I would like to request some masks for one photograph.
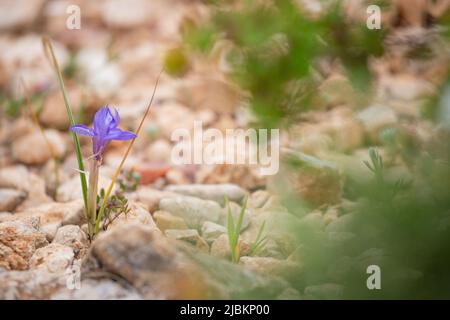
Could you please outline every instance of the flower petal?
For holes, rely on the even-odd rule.
[[[84,125],[80,124],[72,126],[71,126],[70,130],[77,133],[78,134],[86,136],[90,136],[92,137],[95,135],[93,130],[90,128]]]
[[[94,117],[94,131],[97,135],[101,136],[105,136],[110,128],[111,122],[115,120],[114,119],[108,107],[106,105],[105,107],[101,107],[96,113]]]
[[[137,137],[134,133],[116,128],[110,130],[107,135],[106,134],[105,140],[129,140],[133,139]]]

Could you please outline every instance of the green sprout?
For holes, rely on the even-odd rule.
[[[364,163],[374,174],[377,179],[377,181],[382,181],[383,179],[383,173],[384,169],[383,160],[378,151],[374,148],[370,148],[369,150],[370,162],[371,160],[370,164],[369,161],[364,161]]]
[[[249,256],[254,256],[263,249],[266,244],[268,240],[269,239],[265,236],[263,236],[264,229],[265,227],[265,222],[267,221],[264,221],[261,225],[258,232],[257,236],[250,250]]]
[[[239,237],[241,230],[244,216],[247,204],[248,195],[244,198],[238,219],[237,223],[235,225],[234,221],[229,203],[228,197],[225,195],[225,206],[228,210],[227,225],[227,230],[229,242],[231,250],[231,258],[232,262],[237,263],[239,262],[240,256],[239,241]]]

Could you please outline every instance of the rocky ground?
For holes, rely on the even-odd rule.
[[[324,65],[325,79],[320,89],[323,99],[330,102],[328,108],[310,112],[294,127],[282,132],[283,149],[300,156],[308,154],[317,158],[306,159],[309,169],[293,173],[282,171],[274,178],[259,176],[257,168],[245,165],[196,165],[176,166],[171,163],[172,133],[177,128],[193,129],[194,120],[201,120],[206,127],[221,129],[245,128],[251,119],[242,102],[242,93],[226,77],[227,67],[220,58],[224,48],[217,47],[207,60],[192,54],[183,75],[178,77],[162,74],[155,101],[144,127],[124,168],[124,174],[134,172],[140,176],[140,184],[124,190],[131,212],[117,218],[92,242],[87,238],[83,204],[72,140],[68,132],[68,120],[54,72],[42,49],[41,34],[48,34],[52,38],[60,64],[66,71],[66,85],[74,112],[87,122],[101,105],[109,104],[119,109],[123,128],[135,130],[144,111],[168,51],[180,48],[180,32],[186,21],[199,22],[210,13],[208,6],[199,1],[166,0],[156,1],[133,0],[75,1],[81,6],[82,27],[79,31],[65,28],[67,3],[63,1],[16,1],[11,7],[8,1],[0,3],[0,84],[7,99],[3,99],[0,129],[0,299],[130,299],[231,298],[257,294],[265,298],[285,299],[339,297],[343,288],[338,281],[304,287],[302,292],[291,287],[292,278],[301,276],[303,250],[284,226],[311,226],[334,242],[349,236],[346,229],[354,211],[354,203],[342,198],[343,179],[341,172],[348,169],[356,176],[366,170],[362,161],[368,159],[368,144],[376,144],[381,130],[401,124],[411,128],[417,139],[425,144],[432,135],[434,126],[429,120],[421,120],[418,105],[424,97],[433,94],[447,73],[448,51],[436,51],[433,65],[393,65],[401,59],[388,54],[381,59],[371,61],[371,69],[376,82],[374,100],[367,106],[358,106],[344,93],[352,90],[349,80],[332,64]],[[239,245],[241,258],[237,265],[230,262],[231,253],[226,229],[227,219],[224,196],[229,198],[233,216],[237,217],[247,193],[249,197]],[[118,141],[110,144],[100,172],[100,187],[107,188],[127,145]],[[311,211],[300,217],[289,211],[280,199],[285,189],[313,204]],[[255,255],[249,253],[263,222],[268,241],[262,250]],[[425,29],[411,33],[408,27],[391,36],[430,39],[434,33]],[[39,119],[38,126],[27,108],[15,109],[25,91],[31,98],[31,103]],[[89,157],[91,145],[88,140],[82,139],[83,151]],[[391,167],[392,177],[404,174],[403,167]]]

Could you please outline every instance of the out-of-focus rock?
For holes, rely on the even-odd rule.
[[[19,204],[25,199],[27,195],[25,192],[13,189],[0,189],[0,211],[14,211]]]
[[[169,191],[189,196],[200,198],[206,200],[212,200],[217,202],[223,206],[225,202],[225,196],[227,196],[230,201],[239,202],[244,198],[246,193],[245,190],[236,185],[232,184],[213,184],[209,185],[195,184],[188,184],[186,185],[180,185],[170,186],[165,189]]]
[[[153,162],[163,162],[167,163],[170,162],[171,151],[172,149],[171,145],[167,140],[163,139],[159,139],[154,142],[145,150],[146,158],[148,161]]]
[[[251,271],[264,275],[280,276],[289,278],[295,274],[298,275],[301,271],[301,266],[298,264],[288,260],[281,260],[269,257],[253,257],[245,256],[241,257],[239,263],[245,268]]]
[[[257,168],[252,167],[245,165],[240,165],[218,164],[220,165],[206,166],[202,166],[196,177],[196,182],[206,184],[224,184],[229,183],[238,185],[246,189],[255,189],[264,185],[266,181],[264,177],[260,175]]]
[[[202,225],[201,232],[201,233],[203,237],[206,241],[210,243],[217,239],[217,238],[223,234],[227,233],[227,229],[223,226],[209,221],[207,221]]]
[[[207,109],[222,113],[232,113],[236,108],[241,98],[239,91],[234,85],[220,78],[212,76],[205,76],[201,77],[189,77],[179,86],[178,99],[188,106],[192,109]]]
[[[142,164],[138,166],[135,168],[138,173],[140,176],[140,183],[144,185],[150,184],[155,182],[162,178],[167,174],[171,167],[169,165],[158,163],[154,163],[152,164]]]
[[[120,87],[123,81],[123,73],[119,66],[116,63],[109,61],[108,54],[104,49],[96,48],[83,48],[78,54],[76,59],[78,67],[80,68],[80,74],[85,80],[91,89],[100,97],[105,98],[115,93]]]
[[[62,130],[67,130],[70,124],[68,115],[65,107],[63,98],[61,93],[59,90],[51,93],[46,99],[43,105],[43,108],[39,115],[41,123],[46,126],[49,127]],[[79,111],[80,105],[81,107],[82,97],[81,92],[77,89],[73,87],[67,87],[67,95],[72,109],[75,114]]]
[[[37,131],[29,134],[15,141],[12,148],[12,152],[15,159],[23,163],[30,165],[41,165],[48,161],[52,155],[50,148],[53,148],[54,154],[58,157],[62,157],[66,151],[66,145],[65,141],[57,131],[53,130],[44,130],[45,138],[42,136],[41,132]],[[34,146],[31,149],[30,146]]]
[[[205,252],[209,252],[209,247],[205,240],[201,237],[196,229],[185,229],[181,230],[175,229],[166,229],[165,234],[168,238],[187,242],[195,246],[201,251]]]
[[[139,187],[137,191],[137,198],[136,200],[141,202],[145,204],[150,212],[153,212],[159,209],[159,204],[162,199],[167,198],[171,198],[176,197],[179,195],[178,194],[166,191],[162,191],[148,187]]]
[[[7,167],[0,168],[0,188],[10,188],[22,190],[27,190],[29,187],[29,173],[27,169],[24,165],[16,165]]]
[[[149,2],[142,0],[130,0],[126,1],[122,0],[109,0],[104,3],[102,13],[102,18],[107,25],[114,28],[131,28],[148,25],[149,21],[149,16],[152,17],[152,7]]]
[[[80,177],[78,175],[65,182],[60,185],[57,191],[56,196],[56,200],[59,202],[68,202],[76,200],[83,198],[81,185],[80,181]],[[100,175],[98,183],[99,190],[102,188],[106,190],[108,188],[111,181],[109,178],[102,176],[102,171],[100,171]],[[114,193],[116,186],[114,186],[111,193]],[[87,178],[88,180],[88,175]]]
[[[269,199],[271,195],[267,191],[263,190],[257,190],[251,194],[248,200],[247,205],[249,208],[253,208],[255,209],[263,207],[264,205]]]
[[[358,113],[357,117],[363,124],[365,130],[372,141],[376,142],[380,139],[379,135],[382,130],[396,125],[398,120],[396,115],[394,111],[390,108],[386,106],[379,105],[375,105],[367,108]]]
[[[164,211],[158,211],[154,212],[153,216],[155,220],[157,227],[163,232],[168,229],[187,229],[187,225],[185,221],[181,218],[173,215],[171,213]]]
[[[39,14],[46,0],[33,0],[29,1],[25,0],[6,0],[0,2],[0,30],[15,30],[27,28],[32,26]]]
[[[160,209],[171,213],[184,219],[190,228],[194,228],[199,230],[204,222],[207,221],[217,222],[219,220],[222,210],[219,204],[210,200],[204,200],[192,197],[184,196],[178,196],[180,197],[168,198],[163,198],[160,202]]]
[[[178,129],[185,129],[190,132],[194,128],[195,115],[190,109],[183,105],[175,103],[171,103],[162,105],[160,111],[155,115],[156,127],[160,130],[162,135],[167,139],[171,139],[173,132]]]
[[[63,288],[51,295],[51,299],[58,300],[140,300],[143,298],[130,286],[125,284],[121,284],[116,281],[109,279],[88,279],[80,281],[80,289],[74,290]]]
[[[50,63],[48,63],[44,50],[42,48],[42,40],[40,35],[36,34],[27,34],[27,35],[16,37],[4,37],[0,39],[0,64],[2,67],[2,77],[0,77],[0,81],[5,80],[4,84],[8,91],[18,98],[24,94],[21,85],[22,79],[30,93],[41,92],[56,82],[53,69]],[[69,56],[67,50],[59,43],[53,40],[54,51],[62,70],[65,66]],[[22,8],[19,10],[26,10]]]
[[[325,164],[325,162],[321,162],[318,164],[312,163],[308,166],[306,166],[295,172],[288,178],[292,183],[293,189],[303,199],[316,206],[319,206],[323,204],[333,204],[339,202],[341,197],[341,178],[339,172],[334,166]]]
[[[53,202],[52,198],[46,194],[46,183],[38,174],[30,173],[26,182],[27,186],[26,187],[27,197],[16,209],[16,211],[23,211],[29,208],[35,207],[43,204]]]
[[[171,169],[167,171],[165,178],[169,184],[178,185],[183,185],[187,184],[191,182],[190,180],[182,169],[178,168],[171,168]]]

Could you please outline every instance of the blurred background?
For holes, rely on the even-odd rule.
[[[150,114],[125,166],[124,176],[139,181],[126,193],[129,200],[144,202],[155,219],[155,191],[186,184],[235,184],[250,195],[248,209],[249,226],[241,235],[242,242],[251,244],[264,222],[265,246],[254,256],[243,253],[239,268],[264,277],[279,277],[289,289],[283,291],[255,290],[252,281],[228,284],[244,286],[229,297],[297,299],[424,298],[450,298],[450,112],[449,51],[450,1],[444,0],[253,0],[198,0],[72,0],[0,0],[0,188],[27,191],[14,206],[1,206],[0,222],[44,204],[69,202],[79,199],[76,166],[68,119],[53,67],[42,45],[42,36],[47,35],[53,43],[77,122],[89,125],[98,107],[107,104],[118,109],[124,129],[135,131],[150,99],[157,76],[164,69]],[[280,128],[280,171],[275,176],[261,176],[253,165],[174,165],[171,160],[173,130],[181,128],[192,130],[195,120],[201,120],[205,128],[229,129],[244,128]],[[121,159],[127,144],[113,142],[105,156],[101,176],[108,181]],[[220,251],[220,245],[213,239],[206,244],[207,269],[211,270],[229,258]],[[381,271],[381,290],[368,290],[367,283],[369,265],[378,265]],[[89,141],[82,139],[84,154],[90,154]],[[376,5],[380,12],[368,10],[370,5]],[[372,28],[372,21],[379,22],[379,28]]]

